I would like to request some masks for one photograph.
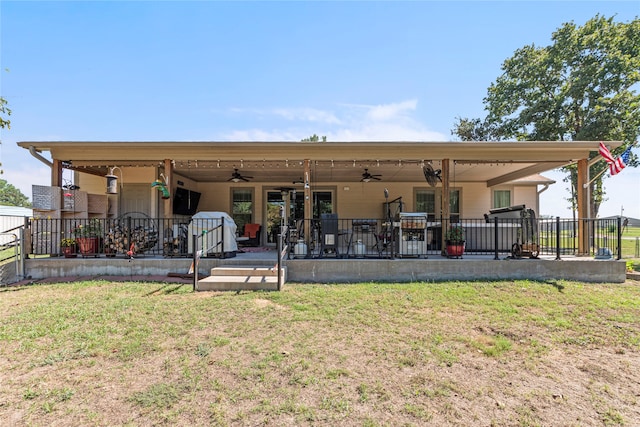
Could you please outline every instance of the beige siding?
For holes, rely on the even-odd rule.
[[[518,186],[514,188],[513,197],[514,195],[514,205],[525,205],[526,208],[534,210],[536,214],[539,214],[539,207],[537,190],[537,186]]]
[[[485,183],[458,183],[456,187],[461,187],[462,196],[461,213],[461,217],[468,219],[476,219],[483,218],[484,214],[489,212],[491,207],[492,195],[492,189],[487,187]]]
[[[414,188],[431,189],[425,182],[408,183],[382,182],[329,182],[312,184],[312,190],[333,190],[335,194],[335,207],[339,218],[383,218],[384,188],[388,188],[389,200],[402,196],[405,212],[415,211]],[[264,200],[266,191],[278,187],[294,187],[290,182],[279,182],[267,185],[262,183],[238,183],[228,182],[216,183],[196,182],[178,174],[173,174],[172,191],[176,188],[178,180],[182,181],[185,188],[202,193],[198,208],[199,211],[216,211],[231,212],[231,188],[254,188],[255,219],[258,223],[263,221]],[[494,189],[508,189],[512,191],[512,204],[521,204],[538,211],[537,186],[504,186],[488,188],[485,183],[465,182],[457,181],[450,186],[461,190],[461,215],[465,218],[480,218],[491,209]],[[138,168],[122,168],[122,179],[118,170],[115,174],[126,183],[135,184],[148,184],[151,204],[151,215],[157,215],[160,198],[157,191],[150,184],[156,179],[157,169],[152,167],[140,167]],[[78,174],[76,181],[83,191],[95,194],[106,194],[106,178],[87,174]],[[296,185],[298,193],[304,191],[301,185]],[[441,186],[437,186],[436,191],[441,193]]]

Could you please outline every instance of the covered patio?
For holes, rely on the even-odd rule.
[[[327,281],[393,277],[403,280],[435,280],[453,276],[502,277],[496,267],[461,269],[444,256],[446,231],[452,224],[464,224],[468,233],[465,263],[506,260],[521,227],[500,234],[493,230],[512,227],[508,221],[494,225],[485,216],[497,202],[496,190],[506,194],[508,203],[539,210],[538,195],[553,183],[538,174],[570,164],[577,164],[577,218],[572,220],[572,242],[562,243],[563,255],[587,258],[604,245],[615,255],[613,239],[594,244],[594,219],[588,219],[589,165],[596,161],[599,142],[585,141],[561,142],[532,141],[520,142],[328,142],[92,141],[25,141],[18,144],[51,167],[51,188],[60,188],[62,200],[35,209],[41,226],[46,217],[61,224],[50,236],[47,249],[34,254],[60,254],[57,242],[74,228],[93,220],[102,221],[104,230],[133,211],[156,224],[157,240],[134,264],[165,262],[164,271],[170,271],[172,263],[187,262],[194,251],[188,235],[175,254],[166,253],[166,239],[174,239],[196,211],[228,212],[236,222],[261,224],[259,245],[274,250],[277,236],[286,229],[286,261],[290,279],[323,278]],[[416,240],[416,234],[402,233],[400,213],[420,214],[424,221],[417,251],[411,242],[402,247],[398,242]],[[504,264],[538,265],[548,259],[558,260],[553,242],[545,242],[540,258]],[[203,265],[255,261],[252,254],[238,252],[233,258],[202,259]],[[315,226],[330,213],[338,222],[331,244],[321,227]],[[186,192],[189,204],[196,194],[194,212],[184,211],[175,201]],[[83,259],[87,269],[94,261],[104,268],[123,264],[117,260]],[[332,274],[322,277],[320,263],[330,261]],[[90,199],[88,208],[78,203],[80,192]],[[520,270],[533,278],[546,276],[534,270]],[[92,200],[103,201],[107,208],[90,208]],[[390,216],[390,203],[400,201],[400,208]],[[306,247],[305,257],[295,251],[298,242]],[[349,278],[340,272],[343,264],[352,274]],[[393,233],[394,246],[385,246]],[[238,206],[250,206],[245,212],[236,210]],[[621,142],[606,142],[613,149]],[[424,204],[423,194],[432,195]],[[383,234],[393,226],[399,230]],[[120,257],[127,251],[126,247],[117,253]],[[66,171],[71,171],[74,176],[65,178]],[[42,155],[48,151],[50,160]]]

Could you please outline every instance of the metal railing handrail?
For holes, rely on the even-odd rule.
[[[12,232],[0,232],[0,236],[7,236],[12,238],[13,240],[5,244],[0,244],[0,249],[6,247],[9,249],[13,248],[13,255],[0,259],[0,266],[3,274],[4,272],[4,267],[5,261],[14,262],[15,274],[11,282],[7,280],[5,284],[4,275],[0,274],[0,285],[3,285],[12,283],[24,277],[24,267],[23,263],[24,253],[21,247],[23,233],[21,233],[23,226],[19,226],[12,229],[12,231],[18,231],[18,233]]]
[[[282,282],[283,278],[282,271],[284,265],[285,259],[285,255],[289,254],[290,243],[288,238],[286,238],[290,233],[288,224],[282,227],[281,233],[277,237],[277,246],[276,244],[277,260],[276,266],[277,274],[277,290],[280,291],[282,287]]]
[[[130,218],[122,222],[121,235],[107,239],[107,232],[116,233],[111,229],[113,218],[98,219],[106,235],[100,241],[95,256],[116,250],[107,256],[126,255],[132,241],[136,244],[135,257],[143,257],[148,254],[169,257],[188,257],[193,254],[191,239],[190,225],[198,226],[200,219],[180,218]],[[561,259],[563,255],[577,254],[580,249],[584,254],[609,253],[618,259],[622,258],[622,239],[621,218],[605,219],[564,219],[556,218],[534,218],[534,235],[528,236],[533,244],[538,244],[541,254],[554,255],[556,259]],[[493,218],[489,221],[485,218],[463,218],[454,220],[424,215],[429,219],[425,230],[429,235],[426,249],[422,248],[415,254],[430,255],[442,254],[444,250],[442,234],[453,224],[459,224],[466,228],[467,238],[465,253],[470,254],[480,253],[493,255],[496,259],[500,254],[511,252],[512,246],[519,236],[517,230],[524,230],[521,218]],[[341,218],[328,225],[336,226],[335,243],[340,252],[339,257],[356,257],[360,255],[355,250],[360,238],[367,247],[368,255],[383,258],[393,258],[404,254],[417,234],[402,231],[398,234],[397,219],[375,218]],[[78,224],[83,224],[96,219],[46,219],[40,218],[29,221],[24,241],[29,244],[23,248],[24,254],[62,256],[60,244],[63,237],[73,237]],[[325,239],[322,219],[297,219],[294,227],[277,226],[287,250],[286,255],[294,254],[296,240],[302,239],[306,246],[305,257],[336,256],[332,253],[318,254],[319,248],[330,240]],[[214,227],[202,222],[202,227],[208,230],[206,242],[200,235],[198,241],[200,246],[207,247],[202,256],[223,256],[228,247],[223,241],[230,238],[223,230],[226,226],[220,218],[212,218],[205,221],[217,221]],[[370,223],[366,236],[356,235],[356,231],[360,231]],[[583,241],[578,241],[578,227],[580,223],[583,231]],[[271,244],[275,246],[279,234],[275,234]],[[265,237],[268,237],[269,227],[264,227]],[[121,239],[118,245],[112,244],[115,238]],[[214,235],[222,230],[222,236]]]
[[[197,291],[199,259],[203,255],[209,252],[209,250],[219,247],[221,245],[224,253],[224,244],[225,240],[224,233],[224,220],[219,220],[220,224],[208,229],[204,229],[199,233],[192,233],[192,251],[193,259],[192,263],[193,273],[193,292]],[[214,245],[205,250],[204,243],[204,236],[219,229],[221,232],[221,236],[220,240],[216,241]],[[198,243],[199,239],[202,239],[201,249],[198,251]],[[208,219],[205,221],[219,221],[216,219]]]

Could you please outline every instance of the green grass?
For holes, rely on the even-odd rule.
[[[467,282],[393,284],[287,285],[282,292],[224,293],[191,293],[191,285],[91,282],[0,289],[0,371],[0,419],[22,413],[22,424],[43,425],[56,422],[89,425],[123,424],[234,425],[320,424],[325,425],[420,425],[426,422],[450,424],[465,417],[481,417],[488,426],[495,417],[503,417],[499,426],[523,418],[533,425],[546,425],[565,420],[543,418],[546,411],[523,410],[525,404],[482,413],[468,408],[495,407],[494,399],[526,401],[527,396],[511,395],[519,391],[504,385],[528,373],[534,378],[558,378],[552,387],[563,388],[566,381],[556,369],[548,369],[554,359],[572,363],[583,351],[587,360],[603,349],[620,357],[640,351],[640,288],[631,284],[588,284],[561,281]],[[629,421],[634,412],[632,394],[618,399],[600,400],[586,413],[610,422]],[[563,405],[569,425],[585,413],[585,407]],[[623,385],[611,383],[610,390],[619,390]]]

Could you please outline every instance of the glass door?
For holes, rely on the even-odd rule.
[[[269,190],[266,194],[266,217],[265,221],[267,233],[267,244],[276,244],[277,238],[281,231],[284,202],[281,191],[275,190]]]
[[[283,210],[285,205],[282,192],[274,189],[266,191],[266,216],[265,223],[267,227],[267,244],[275,244],[282,225]],[[313,219],[319,219],[321,213],[332,213],[334,209],[333,196],[333,191],[312,191],[313,203]],[[289,210],[287,216],[291,225],[295,227],[296,223],[304,219],[304,191],[289,191]]]

